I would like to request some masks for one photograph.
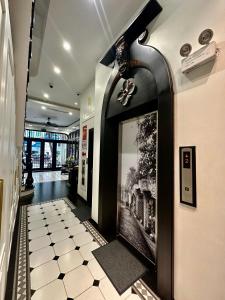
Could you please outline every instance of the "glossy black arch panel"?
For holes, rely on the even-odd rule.
[[[117,201],[118,151],[118,128],[121,121],[157,110],[158,112],[158,207],[157,211],[158,215],[158,242],[156,264],[149,264],[149,273],[145,279],[162,299],[169,300],[173,300],[173,97],[172,82],[168,65],[162,54],[156,49],[152,47],[142,45],[136,40],[130,45],[123,41],[121,50],[127,52],[123,58],[119,57],[107,86],[104,98],[101,122],[100,163],[99,202],[99,227],[105,235],[112,238],[116,238],[117,226]],[[133,78],[136,86],[136,90],[127,106],[123,106],[118,100],[118,94],[124,82],[127,78]],[[124,72],[124,62],[126,66]]]

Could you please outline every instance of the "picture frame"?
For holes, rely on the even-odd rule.
[[[155,265],[156,261],[157,241],[157,188],[158,190],[157,173],[158,130],[158,112],[154,110],[151,112],[121,121],[119,128],[119,141],[118,154],[119,158],[118,163],[118,187],[117,210],[117,235],[128,243],[139,254],[146,259],[146,262],[150,262]],[[152,149],[150,154],[148,150]],[[154,159],[152,156],[154,151]]]

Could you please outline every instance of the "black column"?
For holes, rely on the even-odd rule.
[[[44,168],[44,152],[45,142],[43,141],[41,141],[41,146],[40,161],[40,169],[43,170]]]
[[[53,150],[52,165],[52,170],[56,170],[56,156],[57,142],[53,142]]]

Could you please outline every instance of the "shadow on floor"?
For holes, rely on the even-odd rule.
[[[72,203],[76,206],[76,209],[74,210],[81,219],[83,221],[87,219],[91,218],[91,209],[82,198],[78,195],[77,194],[76,190],[70,188],[67,180],[60,180],[62,181],[58,181],[39,183],[35,183],[35,185],[34,194],[25,198],[20,200],[20,205],[25,205],[38,203],[56,199],[64,197],[68,197]]]
[[[25,199],[21,200],[20,204],[33,204],[43,202],[63,197],[67,197],[69,194],[69,189],[67,185],[68,181],[66,180],[62,180],[60,181],[56,181],[40,183],[35,183],[35,186],[34,193],[32,196],[24,198]]]

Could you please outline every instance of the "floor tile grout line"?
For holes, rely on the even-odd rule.
[[[105,300],[107,300],[101,290],[100,287],[98,287],[101,294]]]
[[[74,297],[74,300],[78,297],[79,297],[93,287],[95,286],[92,285],[91,286],[78,295],[77,295],[75,299]],[[98,287],[94,287],[96,288],[99,290],[105,300],[107,300],[102,293],[100,288]]]
[[[52,260],[54,259],[49,259],[49,260],[45,262],[40,264],[40,265],[33,267],[30,267],[30,270],[32,268],[33,270],[37,268],[42,266]],[[52,246],[47,246],[43,248],[36,251],[32,252],[32,254],[40,250],[42,250],[46,248],[47,248]],[[29,261],[30,259],[30,254],[29,256]],[[54,253],[56,257],[55,251]],[[54,251],[54,248],[53,250]]]
[[[95,229],[93,225],[88,221],[87,221],[83,222],[83,223],[88,230],[92,235],[93,236],[94,236],[88,227],[89,225],[97,235],[101,237],[100,238],[106,243],[109,243],[100,235],[102,234],[98,233],[97,229]],[[134,283],[131,287],[131,288],[135,288],[137,291],[137,289],[134,285]],[[146,300],[146,299],[142,297],[144,297],[139,291],[140,296],[141,294],[142,299]],[[102,246],[100,242],[99,244],[99,241],[97,241],[100,246]],[[146,290],[148,291],[147,287]],[[85,225],[88,224],[88,226]]]
[[[100,247],[103,244],[107,243],[107,241],[101,235],[93,225],[88,221],[84,221],[84,222],[79,223],[84,225],[86,229],[93,238],[98,244]],[[69,203],[64,199],[58,198],[60,199],[57,199],[40,203],[39,205],[42,205],[46,203],[52,203],[58,201],[63,200],[71,210],[72,212],[72,208],[71,208]],[[79,267],[81,266],[79,266],[75,268],[64,274],[67,274],[73,271]],[[38,289],[40,289],[54,281],[58,279],[54,279],[54,280],[43,286]],[[67,291],[65,285],[63,280],[64,289],[68,297]],[[93,286],[90,286],[89,288],[82,292],[79,296],[83,294],[85,292]],[[93,279],[95,280],[94,277],[89,268],[88,269]],[[133,284],[131,287],[132,288],[135,290],[138,290]],[[56,243],[61,242],[67,239],[67,238],[64,239],[56,242]],[[57,264],[60,272],[61,272],[58,261],[57,260]],[[59,256],[62,256],[72,251],[74,250],[72,250]],[[99,287],[98,287],[104,299],[106,299],[105,298],[101,291]],[[84,246],[92,242],[88,242],[81,246]],[[33,252],[40,250],[49,246],[49,245],[35,251]],[[59,222],[55,222],[51,224],[48,225],[52,225]],[[53,246],[53,250],[55,254],[56,255],[54,247]],[[85,259],[84,258],[81,253],[80,253],[83,259]],[[36,229],[38,229],[44,227],[43,225],[42,227]],[[61,230],[58,230],[54,232],[57,232]],[[95,258],[92,259],[88,261],[91,261]],[[69,234],[71,233],[67,230]],[[47,228],[48,232],[50,231]],[[38,205],[37,203],[34,205]],[[51,236],[50,239],[52,241]],[[139,290],[138,292],[140,294]],[[144,296],[142,295],[141,295],[142,297]],[[91,230],[92,228],[92,232]]]
[[[47,284],[39,288],[43,288],[45,286],[58,279],[57,278]],[[31,273],[29,268],[29,278],[31,275],[30,275]],[[42,249],[46,247],[42,247],[41,249],[36,250],[37,251]],[[29,258],[29,262],[30,262],[30,256],[27,257]],[[29,249],[29,245],[28,245],[28,252],[30,249]],[[54,247],[53,250],[55,254]],[[44,264],[41,264],[40,266],[44,265]],[[30,286],[30,291],[31,291],[31,286]],[[27,221],[27,225],[28,225],[28,221]],[[35,290],[35,292],[39,289]],[[49,261],[45,263],[48,263]],[[51,200],[50,202],[52,202]],[[38,268],[37,266],[36,268]],[[42,228],[43,226],[41,227]],[[46,224],[47,225],[47,223]],[[28,228],[28,226],[27,227]],[[50,239],[51,240],[51,238]],[[48,229],[47,229],[48,230]],[[28,231],[28,230],[27,231]],[[48,231],[49,232],[49,231]],[[45,235],[46,236],[46,235]],[[48,245],[49,246],[49,245]],[[33,253],[33,252],[32,252]],[[51,260],[50,261],[51,261]],[[58,264],[58,263],[57,263]],[[59,266],[58,266],[59,267]],[[35,269],[35,268],[34,269]],[[59,269],[60,270],[60,269]],[[29,299],[30,299],[30,298]]]
[[[35,292],[43,288],[44,287],[45,287],[53,282],[57,280],[61,280],[57,278],[55,278],[55,279],[51,281],[46,284],[45,284],[37,289],[36,291],[35,289]],[[79,265],[81,266],[78,266],[72,269],[65,273],[64,272],[65,275],[72,272],[73,271],[77,269],[83,265]],[[42,263],[42,267],[43,265],[48,263],[49,261],[43,264]],[[89,271],[91,274],[93,278],[94,278],[91,272]],[[60,267],[59,269],[61,273]],[[59,267],[59,264],[58,266]]]
[[[65,285],[63,280],[63,282],[64,288],[66,292],[67,296],[68,296],[67,291]],[[52,260],[49,260],[49,261],[42,264],[36,267],[37,268],[49,262],[50,261]],[[57,260],[57,263],[60,273],[61,271],[58,261]],[[50,246],[45,246],[47,247],[44,247],[40,249],[36,250],[37,251],[38,251],[45,248],[49,247]],[[54,247],[53,246],[53,250],[55,254],[56,255]],[[43,286],[39,288],[42,288],[46,285]],[[64,239],[60,241],[62,241],[67,239]],[[74,271],[77,267],[73,269]],[[50,236],[51,242],[52,240]],[[91,275],[93,274],[89,271],[91,274]],[[68,271],[66,274],[69,273]],[[47,285],[50,284],[49,282]],[[68,232],[70,235],[69,231]],[[82,258],[84,259],[83,256]],[[72,271],[71,269],[70,272]],[[94,278],[93,275],[92,277]],[[60,242],[59,240],[58,242]],[[55,280],[57,280],[56,278]]]
[[[68,299],[69,296],[70,295],[68,295],[66,287],[63,279],[62,280],[63,286],[66,294]],[[60,272],[61,274],[61,271],[58,261],[57,262],[58,266]]]
[[[34,293],[35,293],[41,289],[42,289],[54,282],[54,281],[59,280],[61,279],[56,278],[47,283],[35,290],[34,289]]]
[[[48,246],[42,248],[34,251],[31,253],[34,253],[40,250],[50,247],[52,247],[55,254],[55,256],[57,256],[61,257],[73,251],[77,251],[73,249],[68,251],[69,252],[64,253],[60,255],[57,255],[55,252],[54,246],[52,246],[48,245]],[[42,266],[52,260],[54,259],[51,259],[43,263],[38,266],[37,266],[32,269],[35,269],[41,266]],[[87,245],[88,243],[85,244],[80,247]],[[90,259],[92,260],[88,260],[91,261],[95,259],[95,258]],[[82,255],[80,254],[82,256],[82,260],[83,259],[85,260]],[[73,269],[73,270],[77,268],[77,267]],[[64,241],[66,240],[61,240]],[[61,242],[60,240],[59,242]],[[89,243],[91,243],[90,241]]]

